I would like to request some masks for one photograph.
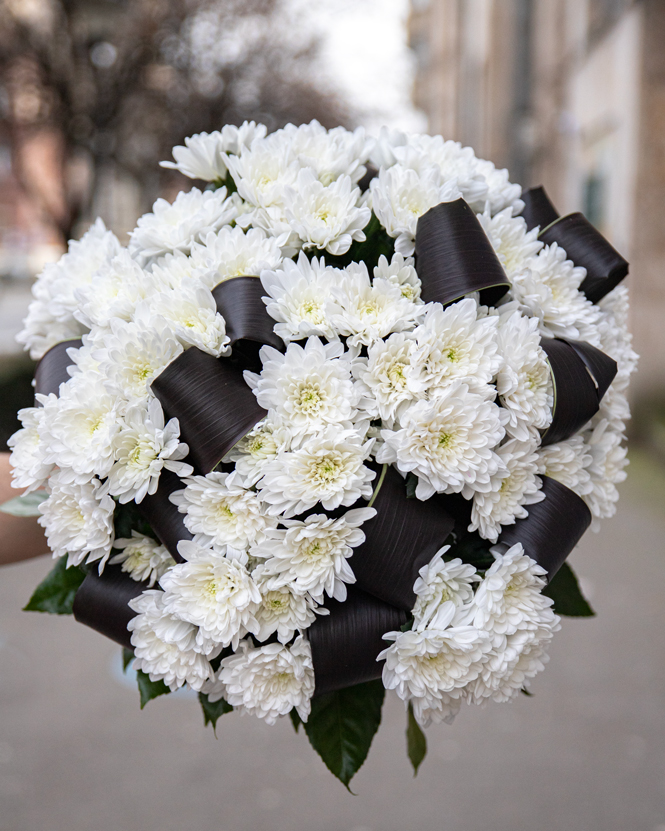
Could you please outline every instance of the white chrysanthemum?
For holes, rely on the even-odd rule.
[[[365,173],[364,164],[367,160],[373,141],[366,136],[364,128],[358,127],[353,133],[340,126],[327,131],[318,121],[314,120],[307,124],[296,126],[289,124],[281,131],[289,139],[291,151],[302,167],[311,168],[321,183],[327,185],[345,175],[350,177],[356,183]]]
[[[374,509],[362,508],[348,511],[343,516],[336,519],[320,514],[311,515],[304,520],[281,520],[285,528],[267,531],[265,540],[250,550],[251,557],[264,560],[260,573],[270,580],[271,587],[290,586],[294,591],[310,595],[319,602],[323,601],[324,593],[343,602],[347,597],[346,585],[356,581],[348,560],[353,555],[353,548],[364,543],[365,535],[360,526],[377,514]]]
[[[104,337],[104,349],[93,350],[93,357],[99,361],[99,371],[106,379],[113,391],[128,401],[137,400],[145,401],[149,394],[149,385],[169,364],[183,352],[183,348],[164,319],[155,318],[150,329],[137,323],[112,322],[112,332]]]
[[[284,355],[271,347],[264,346],[259,353],[264,366],[259,376],[246,371],[245,378],[253,389],[259,405],[266,410],[273,410],[279,419],[287,423],[295,435],[314,432],[327,426],[352,421],[356,415],[357,391],[351,378],[348,363],[338,359],[344,354],[343,346],[338,341],[324,345],[317,337],[310,337],[304,347],[291,342]]]
[[[473,162],[476,174],[483,176],[487,184],[488,191],[486,200],[483,201],[483,205],[488,201],[491,213],[495,214],[508,207],[512,208],[513,216],[518,214],[524,209],[524,203],[520,198],[522,191],[521,185],[509,182],[509,172],[506,168],[498,169],[491,161],[477,158]]]
[[[394,253],[389,264],[385,255],[380,255],[377,266],[373,269],[374,282],[385,280],[399,287],[403,298],[416,302],[420,301],[421,283],[414,266],[414,260],[410,257],[405,257],[399,253]]]
[[[159,401],[153,397],[147,406],[133,406],[127,412],[120,430],[113,439],[113,449],[116,460],[110,470],[107,481],[109,492],[123,504],[133,500],[140,503],[146,495],[156,493],[160,472],[164,468],[184,477],[192,472],[191,466],[180,461],[188,454],[188,446],[179,441],[179,424],[177,419],[172,419],[165,425],[163,410]]]
[[[17,341],[25,345],[33,360],[38,360],[55,344],[66,340],[79,338],[85,330],[84,326],[73,317],[78,305],[75,295],[76,289],[89,283],[97,270],[121,251],[121,246],[114,234],[106,229],[101,219],[97,219],[80,241],[70,240],[67,253],[62,256],[58,262],[47,265],[32,287],[33,300],[30,305],[23,329],[17,336]]]
[[[513,274],[511,294],[530,316],[538,318],[541,332],[547,336],[584,340],[600,347],[598,325],[601,311],[578,290],[586,274],[583,268],[575,267],[571,261],[566,259],[565,251],[554,243],[545,247],[529,261],[529,268],[518,274]]]
[[[474,298],[465,298],[445,308],[438,303],[428,304],[425,318],[414,332],[419,349],[419,358],[424,364],[424,373],[428,385],[438,387],[457,379],[464,379],[471,387],[487,384],[492,380],[501,364],[497,349],[497,332],[498,318],[493,316],[478,318],[478,304]]]
[[[432,167],[420,173],[397,164],[387,169],[382,168],[370,184],[371,205],[375,214],[389,235],[396,238],[395,250],[408,257],[413,254],[417,221],[420,216],[439,203],[458,199],[461,195],[455,180],[443,183],[438,169]]]
[[[521,217],[513,217],[511,208],[507,208],[492,217],[488,210],[477,216],[491,242],[507,275],[512,282],[514,275],[518,275],[529,267],[531,258],[535,256],[543,247],[543,243],[538,240],[538,227],[528,231],[525,220]]]
[[[257,625],[256,637],[260,641],[265,641],[276,633],[279,642],[285,644],[292,640],[296,632],[303,633],[315,620],[317,604],[309,595],[296,593],[288,586],[273,587],[270,582],[265,580],[263,570],[259,567],[252,575],[259,587],[262,599],[255,614]],[[328,611],[322,608],[322,614]]]
[[[327,511],[342,505],[349,506],[362,497],[369,498],[372,492],[372,482],[376,474],[363,464],[369,455],[373,444],[373,438],[364,443],[356,431],[329,426],[326,430],[307,438],[297,450],[281,452],[276,458],[265,465],[263,478],[258,482],[261,498],[269,504],[268,512],[274,515],[282,514],[287,517],[302,513],[320,502]]]
[[[314,690],[315,683],[310,644],[301,636],[289,647],[276,643],[268,644],[259,648],[252,648],[246,640],[242,642],[239,652],[222,660],[218,677],[224,690],[224,698],[242,714],[254,715],[266,720],[268,724],[274,724],[279,716],[287,715],[294,707],[303,721],[307,721],[310,711],[310,703]]]
[[[348,176],[342,176],[327,186],[322,184],[311,169],[301,169],[293,186],[287,187],[284,194],[284,210],[287,221],[302,241],[304,248],[324,249],[334,255],[340,255],[346,253],[354,240],[362,242],[366,238],[363,229],[370,220],[371,212],[367,206],[359,204],[361,193]]]
[[[513,699],[526,686],[527,682],[541,671],[549,659],[544,650],[560,627],[559,620],[555,615],[556,621],[552,624],[534,630],[520,630],[506,637],[499,648],[492,649],[485,657],[478,677],[467,690],[467,699],[469,703],[482,704],[488,699],[501,703],[505,703]]]
[[[639,355],[632,349],[632,336],[628,329],[629,304],[628,299],[628,288],[621,284],[599,301],[598,305],[601,311],[601,319],[599,325],[601,346],[602,350],[616,361],[618,366],[617,375],[613,381],[612,388],[618,391],[625,391],[628,385],[630,376],[636,369]]]
[[[196,632],[196,627],[164,611],[163,591],[144,591],[140,596],[129,601],[129,606],[138,614],[128,624],[135,656],[133,668],[148,674],[153,682],[162,680],[173,692],[186,683],[194,690],[201,690],[205,682],[214,678],[214,671],[206,658],[194,649]]]
[[[226,332],[225,320],[217,311],[216,303],[209,289],[199,283],[184,281],[179,289],[153,295],[143,309],[137,310],[137,321],[152,324],[151,316],[157,316],[165,319],[182,344],[194,346],[216,357],[221,357],[230,342]]]
[[[474,680],[480,670],[480,661],[488,646],[487,634],[474,626],[457,624],[455,620],[457,608],[451,600],[441,607],[437,616],[439,625],[436,629],[430,628],[420,631],[392,632],[385,634],[383,639],[395,642],[380,653],[376,660],[386,659],[383,671],[383,682],[386,689],[394,689],[402,700],[407,701],[412,697],[421,699],[421,705],[435,708],[442,693],[453,694]]]
[[[475,626],[490,633],[494,649],[505,648],[505,638],[521,630],[536,631],[542,628],[554,629],[559,619],[551,609],[553,601],[541,593],[545,583],[545,570],[524,553],[523,546],[519,543],[514,545],[503,554],[495,554],[496,559],[480,584],[474,598],[472,619]]]
[[[108,327],[113,317],[128,321],[132,318],[136,307],[153,289],[153,282],[150,275],[144,271],[124,248],[112,259],[102,264],[89,283],[76,289],[75,294],[78,305],[73,314],[84,326],[90,328],[94,326]]]
[[[191,257],[180,251],[175,251],[157,259],[150,265],[149,272],[154,291],[178,290],[183,283],[200,280],[204,275],[204,269]]]
[[[386,280],[378,280],[371,284],[365,262],[350,264],[344,271],[339,285],[332,288],[332,294],[341,310],[330,317],[338,333],[347,336],[349,345],[354,346],[368,345],[390,334],[412,328],[416,320],[421,317],[424,307],[404,297],[399,287]]]
[[[330,316],[342,311],[332,297],[331,288],[341,281],[343,272],[325,265],[324,259],[314,257],[310,261],[304,252],[300,252],[297,262],[287,258],[277,270],[261,272],[261,280],[266,293],[270,299],[266,298],[267,311],[277,323],[273,331],[287,343],[313,335],[325,337],[328,341],[339,338]]]
[[[223,551],[228,547],[237,552],[244,552],[253,544],[262,540],[267,529],[276,526],[276,520],[266,515],[262,503],[255,492],[247,489],[240,484],[237,473],[212,472],[204,476],[192,476],[185,480],[186,488],[172,493],[170,499],[184,515],[184,524],[194,536],[194,542],[205,547],[216,547]]]
[[[144,535],[133,529],[131,538],[118,538],[114,541],[113,548],[118,549],[120,553],[110,559],[110,564],[122,564],[122,571],[129,573],[130,577],[138,582],[147,581],[150,588],[158,581],[175,562],[166,548],[150,537]]]
[[[267,129],[265,125],[251,121],[245,121],[239,126],[228,124],[223,126],[221,132],[223,148],[226,153],[236,155],[240,155],[253,145],[255,141],[259,142],[266,137]]]
[[[61,387],[60,398],[50,397],[44,404],[44,415],[41,427],[41,452],[44,463],[61,467],[63,481],[75,481],[80,484],[88,483],[95,474],[102,479],[108,474],[114,460],[113,441],[120,427],[121,411],[118,400],[108,392],[99,373],[83,372]]]
[[[441,692],[435,697],[427,697],[421,698],[413,697],[408,701],[412,705],[415,718],[422,727],[429,727],[432,723],[437,724],[443,723],[452,724],[458,714],[465,696],[465,690],[455,691],[456,697]]]
[[[480,579],[474,567],[464,563],[458,558],[445,562],[443,556],[451,546],[445,546],[437,552],[429,564],[420,569],[419,576],[413,585],[417,598],[413,611],[414,619],[414,630],[419,631],[429,627],[432,620],[444,603],[452,602],[457,609],[468,604],[473,600],[473,589],[472,584]]]
[[[385,340],[378,340],[369,347],[367,358],[358,358],[353,364],[353,374],[358,380],[358,385],[361,396],[359,407],[372,419],[380,418],[390,423],[398,416],[399,411],[406,404],[424,397],[428,387],[414,335],[410,333],[394,333]]]
[[[208,234],[201,243],[192,245],[191,260],[200,271],[205,284],[211,289],[226,280],[241,276],[259,276],[263,271],[277,268],[282,261],[281,251],[275,239],[268,237],[261,229],[252,229],[245,231],[239,227],[231,227],[225,226],[217,233]]]
[[[508,434],[522,441],[528,441],[533,435],[533,430],[547,428],[552,421],[553,391],[551,372],[546,354],[540,345],[537,319],[527,317],[517,311],[499,318],[498,345],[502,363],[496,375],[496,387],[500,400],[508,415],[506,430]]]
[[[592,488],[590,481],[591,477],[588,469],[592,462],[592,457],[581,435],[576,435],[569,439],[537,449],[538,465],[538,473],[549,477],[558,481],[581,496],[590,492]]]
[[[40,516],[38,522],[45,529],[48,545],[54,557],[68,557],[67,566],[78,565],[84,562],[100,561],[100,572],[109,556],[113,541],[113,526],[114,502],[105,492],[98,479],[80,485],[62,481],[62,472],[57,472],[49,479],[48,486],[50,497],[39,505]]]
[[[211,133],[204,132],[185,138],[185,146],[175,146],[172,151],[175,162],[167,161],[160,162],[160,167],[175,169],[189,178],[211,182],[225,180],[227,168],[223,158],[223,153],[225,149],[221,131],[215,131]]]
[[[279,452],[290,447],[292,436],[290,428],[276,421],[272,418],[266,418],[259,423],[231,449],[223,461],[235,463],[235,470],[246,488],[252,488],[263,475],[265,463],[269,460],[276,458]]]
[[[628,463],[626,446],[622,446],[623,433],[612,429],[607,421],[602,420],[584,437],[587,449],[591,456],[591,463],[588,468],[590,476],[591,490],[583,496],[595,520],[594,526],[597,530],[597,519],[614,516],[619,495],[616,485],[626,479],[625,467]]]
[[[474,494],[469,531],[478,531],[481,537],[496,542],[502,526],[514,524],[516,519],[528,517],[526,506],[542,501],[544,494],[541,489],[542,483],[538,475],[538,460],[535,441],[521,442],[516,439],[511,439],[495,450],[501,461],[501,468],[491,478],[489,492],[478,492]]]
[[[238,215],[238,201],[235,195],[228,198],[226,188],[222,187],[215,191],[201,191],[194,187],[188,192],[180,191],[172,204],[161,198],[157,200],[153,206],[153,212],[146,214],[139,218],[136,229],[131,233],[129,249],[132,254],[144,261],[178,250],[187,253],[195,242],[232,221]]]
[[[243,151],[240,156],[230,156],[225,160],[236,185],[239,195],[250,204],[265,209],[282,205],[286,187],[295,183],[299,169],[297,161],[293,159],[291,151],[287,144],[279,141],[280,137],[274,134],[269,138],[253,142],[252,147]]]
[[[468,386],[460,381],[453,381],[431,401],[422,400],[410,405],[400,417],[401,429],[381,431],[384,441],[375,458],[381,463],[395,463],[402,474],[413,472],[418,476],[417,498],[426,500],[436,492],[451,493],[461,492],[468,499],[477,491],[489,491],[491,479],[503,465],[493,449],[505,435],[499,408],[484,397],[469,390]]]
[[[44,407],[31,407],[22,409],[18,413],[18,417],[23,426],[9,438],[7,444],[11,451],[10,464],[12,471],[12,486],[16,488],[22,488],[29,492],[43,487],[53,469],[53,464],[45,463],[41,446],[41,439],[44,426]],[[44,403],[48,400],[45,396],[42,396]],[[52,393],[49,399],[56,398]]]
[[[209,548],[205,548],[190,541],[181,541],[178,545],[178,551],[187,561],[170,569],[160,580],[160,584],[165,591],[164,600],[165,611],[200,628],[196,635],[196,649],[206,654],[216,645],[237,647],[238,641],[248,632],[255,632],[257,627],[254,615],[261,601],[261,594],[246,568],[236,560],[229,559]]]

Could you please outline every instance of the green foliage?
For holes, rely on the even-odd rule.
[[[44,491],[33,491],[33,492],[13,498],[1,504],[0,509],[1,512],[15,516],[24,517],[40,516],[39,505],[48,498],[48,494]]]
[[[23,611],[30,611],[45,612],[53,614],[72,614],[74,598],[78,589],[85,578],[85,572],[75,565],[67,569],[66,564],[67,557],[58,559],[54,567],[42,582],[38,585]]]
[[[463,562],[471,564],[481,572],[491,567],[495,560],[490,551],[492,543],[481,538],[477,532],[465,532],[456,539],[450,537],[446,542],[451,544],[451,549],[445,554],[445,559],[449,560],[457,557],[461,558]]]
[[[159,696],[171,693],[170,688],[161,680],[155,682],[151,680],[147,674],[140,670],[137,670],[137,682],[140,695],[140,706],[142,710],[149,701]]]
[[[116,502],[114,513],[114,529],[116,538],[131,538],[133,529],[156,540],[155,535],[150,525],[142,516],[134,501],[123,504]]]
[[[581,591],[576,575],[568,563],[564,563],[548,585],[543,589],[543,594],[553,599],[554,603],[553,609],[559,615],[575,617],[588,617],[595,616],[595,613]]]
[[[413,472],[409,472],[406,477],[405,485],[407,498],[412,499],[416,498],[416,490],[418,483],[418,478]]]
[[[289,713],[290,718],[294,728],[295,732],[298,733],[299,729],[302,724],[302,721],[296,709],[294,707]]]
[[[223,698],[215,702],[210,702],[207,694],[199,693],[198,697],[204,716],[204,725],[212,724],[216,737],[216,725],[218,718],[225,714],[233,711],[233,706],[226,702]]]
[[[415,718],[411,702],[409,702],[407,714],[407,727],[406,731],[407,745],[407,753],[414,770],[414,777],[416,776],[420,765],[426,756],[427,750],[427,743],[426,738]]]
[[[123,646],[122,655],[123,673],[125,673],[128,667],[134,658],[134,651]]]
[[[304,728],[310,742],[330,771],[349,789],[349,783],[366,759],[374,736],[379,727],[385,691],[381,680],[375,680],[317,697],[312,700],[312,710]]]
[[[388,235],[373,212],[370,220],[363,230],[367,239],[363,242],[354,241],[346,254],[337,256],[325,255],[326,263],[335,267],[343,268],[353,262],[365,262],[371,278],[373,269],[378,263],[380,256],[384,256],[390,261],[394,252],[394,240]],[[318,255],[322,252],[313,252]]]

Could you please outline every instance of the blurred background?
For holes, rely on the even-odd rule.
[[[185,693],[152,702],[141,714],[132,680],[122,675],[117,647],[70,620],[23,614],[19,610],[51,564],[45,559],[4,569],[0,575],[0,831],[142,829],[189,829],[204,823],[217,831],[244,831],[266,826],[277,831],[386,831],[425,828],[562,831],[665,831],[664,639],[665,513],[665,4],[662,0],[92,0],[0,0],[0,447],[16,428],[15,411],[30,404],[32,367],[14,346],[35,275],[98,215],[123,239],[158,195],[169,197],[192,182],[157,166],[185,136],[254,118],[273,128],[316,118],[327,126],[387,126],[436,133],[471,145],[525,186],[544,184],[561,213],[582,210],[629,260],[634,344],[642,359],[633,383],[632,462],[617,516],[584,540],[571,559],[599,616],[591,621],[566,620],[554,645],[549,670],[534,684],[535,698],[462,714],[454,725],[429,730],[430,755],[413,781],[404,752],[404,714],[392,698],[369,761],[354,781],[355,799],[344,791],[288,722],[272,728],[232,715],[218,723],[218,741],[203,726],[196,702]]]

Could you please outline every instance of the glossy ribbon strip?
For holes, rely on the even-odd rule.
[[[578,432],[598,411],[603,396],[616,374],[617,368],[616,362],[604,353],[589,344],[570,340],[542,338],[540,343],[548,357],[554,383],[554,402],[552,423],[542,436],[542,445],[546,446],[566,439]]]
[[[266,412],[259,406],[253,393],[244,381],[242,368],[224,358],[217,359],[193,346],[183,353],[152,381],[152,391],[160,401],[168,418],[175,417],[179,420],[181,439],[189,445],[189,459],[201,473],[207,474],[212,471],[227,452],[265,416]]]
[[[259,278],[254,276],[241,276],[221,282],[212,291],[219,313],[225,318],[226,330],[231,342],[233,359],[245,368],[260,373],[261,367],[258,350],[264,345],[269,345],[283,352],[285,348],[283,341],[273,331],[275,322],[269,315],[262,298],[266,294]]]
[[[542,476],[545,499],[528,507],[528,518],[518,520],[512,526],[505,526],[499,538],[499,542],[510,546],[521,542],[526,553],[547,570],[549,581],[553,577],[584,534],[591,522],[591,513],[585,502],[569,488],[548,476]]]
[[[446,497],[437,493],[427,501],[407,498],[405,480],[392,465],[387,470],[373,505],[377,512],[377,516],[361,525],[366,537],[365,542],[354,550],[350,563],[360,588],[391,605],[410,612],[416,601],[413,585],[420,569],[429,563],[436,552],[445,542],[454,526],[454,519],[446,509]]]
[[[525,205],[521,215],[525,220],[529,231],[538,226],[542,230],[559,218],[559,214],[550,200],[542,186],[538,186],[523,192],[521,198]]]
[[[46,395],[53,393],[58,394],[60,385],[71,378],[67,370],[74,362],[68,354],[68,349],[82,347],[82,341],[78,339],[59,342],[47,351],[37,364],[34,377],[35,381],[35,393]]]
[[[185,485],[179,477],[173,472],[163,469],[160,475],[158,488],[155,494],[146,496],[137,507],[141,514],[149,524],[161,542],[177,562],[184,562],[184,558],[178,552],[177,545],[180,540],[191,540],[193,536],[186,527],[183,520],[184,516],[170,500],[170,495],[175,491],[183,489]]]
[[[438,302],[446,305],[474,292],[480,292],[480,303],[487,305],[495,305],[509,288],[507,277],[489,240],[474,212],[462,198],[454,201],[441,203],[430,209],[418,219],[415,244],[416,270],[422,284],[421,295],[424,302]]]
[[[148,588],[147,583],[134,581],[127,573],[122,571],[121,566],[107,564],[103,573],[99,575],[96,569],[88,573],[76,594],[73,605],[73,612],[76,620],[92,628],[126,648],[131,648],[131,636],[126,624],[137,614],[128,606],[129,601],[136,597]]]
[[[354,586],[349,586],[347,601],[328,600],[325,605],[330,611],[329,616],[318,616],[309,629],[308,635],[311,646],[315,677],[315,695],[320,695],[381,677],[383,664],[376,661],[377,656],[389,644],[381,638],[387,632],[397,630],[408,620],[406,613],[362,591]]]
[[[619,284],[628,274],[629,264],[614,248],[604,236],[579,212],[560,217],[541,186],[525,192],[522,196],[525,206],[523,214],[529,229],[537,225],[541,228],[538,239],[548,245],[555,242],[565,250],[568,258],[577,266],[586,268],[587,275],[579,288],[591,302],[596,303]]]

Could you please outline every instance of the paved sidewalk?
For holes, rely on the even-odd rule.
[[[596,535],[589,534],[572,560],[599,615],[594,620],[567,620],[554,642],[549,668],[535,681],[533,698],[520,697],[516,704],[463,710],[455,724],[428,730],[430,752],[417,779],[413,779],[404,749],[404,715],[400,701],[390,696],[369,760],[354,781],[355,798],[332,778],[304,739],[285,719],[273,728],[233,714],[218,722],[218,740],[203,725],[197,702],[187,693],[155,700],[141,714],[137,692],[121,674],[118,648],[71,619],[19,612],[34,585],[51,567],[46,559],[0,571],[0,831],[187,831],[205,828],[215,831],[442,831],[665,831],[665,527],[663,478],[653,474],[654,493],[648,493],[650,470],[644,461],[626,485],[619,514]]]

